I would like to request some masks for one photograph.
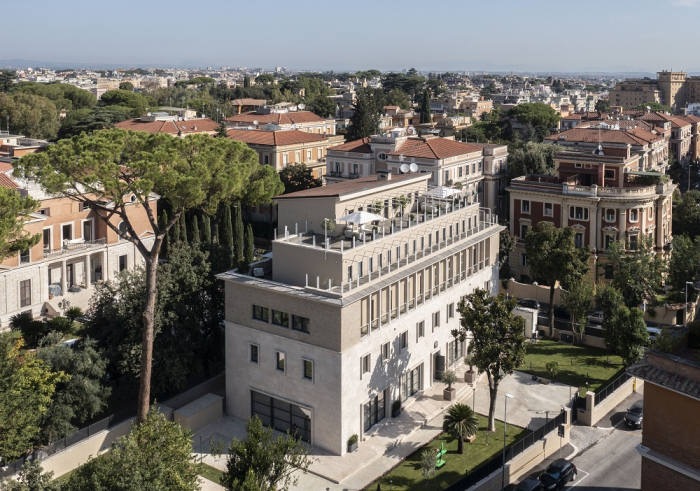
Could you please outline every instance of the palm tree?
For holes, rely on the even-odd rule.
[[[475,413],[468,405],[460,403],[456,403],[449,408],[447,413],[444,418],[443,425],[443,430],[458,441],[458,454],[464,454],[464,447],[463,443],[465,439],[475,435],[478,429],[478,419]]]

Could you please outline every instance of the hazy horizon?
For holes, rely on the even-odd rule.
[[[413,68],[421,70],[611,73],[669,70],[700,71],[700,61],[687,57],[691,52],[675,48],[694,45],[691,29],[674,29],[671,43],[658,37],[644,43],[651,29],[669,29],[680,21],[691,27],[700,17],[700,0],[647,0],[591,1],[583,4],[550,0],[527,2],[515,0],[494,0],[487,2],[447,0],[434,4],[409,0],[401,2],[371,2],[363,0],[345,4],[338,1],[276,0],[249,2],[218,0],[196,5],[181,0],[140,2],[130,0],[100,8],[85,0],[54,2],[40,0],[33,2],[31,15],[17,15],[0,30],[3,60],[30,60],[86,66],[237,67],[263,67],[285,66],[295,70],[353,70],[374,68],[385,71]]]

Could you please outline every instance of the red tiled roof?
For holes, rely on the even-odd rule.
[[[691,125],[693,123],[688,118],[681,116],[675,116],[671,117],[671,126],[680,128],[681,127],[686,127]]]
[[[609,119],[605,119],[600,121],[586,121],[579,124],[578,127],[582,128],[591,127],[599,124],[604,123],[611,126],[615,125],[619,125],[620,128],[625,130],[639,127],[648,131],[655,130],[659,128],[648,122],[636,119],[626,120]]]
[[[619,143],[635,145],[643,145],[647,143],[659,141],[662,137],[640,128],[616,130],[594,128],[576,126],[578,127],[556,134],[545,137],[545,140],[557,142],[558,141],[568,141],[592,143]]]
[[[580,120],[582,119],[582,115],[580,114],[571,114],[569,115],[560,119],[565,120]]]
[[[368,144],[371,142],[371,138],[368,137],[357,140],[347,142],[343,144],[328,148],[328,151],[336,151],[347,152],[362,153],[371,154],[372,152],[371,146]]]
[[[694,123],[700,123],[700,117],[699,117],[692,115],[687,115],[684,117]]]
[[[651,112],[646,114],[641,115],[639,119],[647,121],[663,122],[668,121],[672,121],[672,117],[660,112]]]
[[[10,163],[6,162],[1,162],[0,160],[0,173],[3,173],[9,171],[13,169],[13,167]]]
[[[193,119],[181,121],[142,121],[138,118],[124,121],[116,124],[117,128],[128,130],[143,131],[151,133],[165,133],[173,135],[184,134],[191,134],[205,132],[215,132],[220,125],[212,120],[207,118]]]
[[[296,111],[298,112],[262,114],[251,112],[233,116],[225,119],[225,121],[236,123],[251,124],[257,120],[259,125],[270,123],[278,125],[286,125],[317,122],[322,122],[326,120],[310,111]]]
[[[6,174],[2,173],[0,173],[0,187],[8,188],[13,189],[19,188],[19,186],[11,177]]]
[[[459,142],[444,138],[409,138],[399,149],[388,154],[390,155],[434,159],[442,159],[475,152],[483,152],[482,148],[471,144]]]
[[[275,146],[280,146],[327,141],[327,137],[319,134],[309,133],[298,130],[276,131],[248,130],[242,130],[232,129],[227,131],[227,137],[234,140],[243,142],[247,144]]]

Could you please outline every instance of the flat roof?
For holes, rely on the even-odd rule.
[[[377,174],[373,175],[344,181],[292,193],[276,196],[274,200],[291,199],[319,198],[324,197],[340,197],[348,194],[390,186],[397,183],[408,183],[412,181],[426,180],[430,178],[431,174],[427,173],[416,173],[414,174],[392,174],[390,179],[378,179]]]

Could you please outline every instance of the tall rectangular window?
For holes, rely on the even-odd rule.
[[[417,338],[421,338],[424,337],[425,333],[425,322],[423,321],[419,321],[416,326],[417,334]]]
[[[433,322],[432,324],[433,330],[438,327],[440,326],[440,311],[433,313]]]
[[[259,346],[255,344],[250,344],[250,362],[257,365],[259,362]]]
[[[276,370],[284,372],[285,370],[285,353],[278,351],[276,351]]]
[[[454,318],[455,314],[455,305],[456,304],[452,303],[447,306],[447,318]]]
[[[67,224],[62,226],[62,239],[65,240],[72,240],[72,231],[73,227],[72,224]]]
[[[544,216],[553,216],[553,204],[551,203],[544,203],[544,207],[543,212]]]
[[[385,391],[381,391],[377,396],[373,397],[370,401],[363,405],[363,420],[364,422],[363,427],[365,432],[366,432],[377,423],[385,418],[386,414],[385,401]]]
[[[530,212],[530,201],[528,200],[522,200],[521,203],[521,213],[529,214]]]
[[[306,380],[312,381],[313,379],[313,361],[304,359],[303,362],[303,378]]]
[[[381,350],[382,358],[382,362],[387,362],[389,358],[390,354],[390,344],[387,342],[382,345]]]
[[[128,266],[127,261],[127,255],[120,255],[119,258],[119,270],[120,272],[126,270]]]
[[[87,221],[83,221],[83,240],[87,242],[91,241],[93,240],[92,227],[92,220],[85,220]]]
[[[361,373],[363,374],[368,373],[371,371],[370,358],[370,354],[365,354],[361,359]]]
[[[26,307],[31,305],[31,280],[29,279],[20,281],[19,285],[20,291],[20,307]]]
[[[44,251],[50,251],[52,247],[51,244],[51,229],[49,228],[45,228],[47,229],[43,229],[43,247]]]
[[[400,348],[402,351],[408,348],[408,331],[405,331],[401,333],[400,338]]]
[[[30,262],[30,249],[28,248],[23,251],[20,252],[20,264],[26,264]]]

